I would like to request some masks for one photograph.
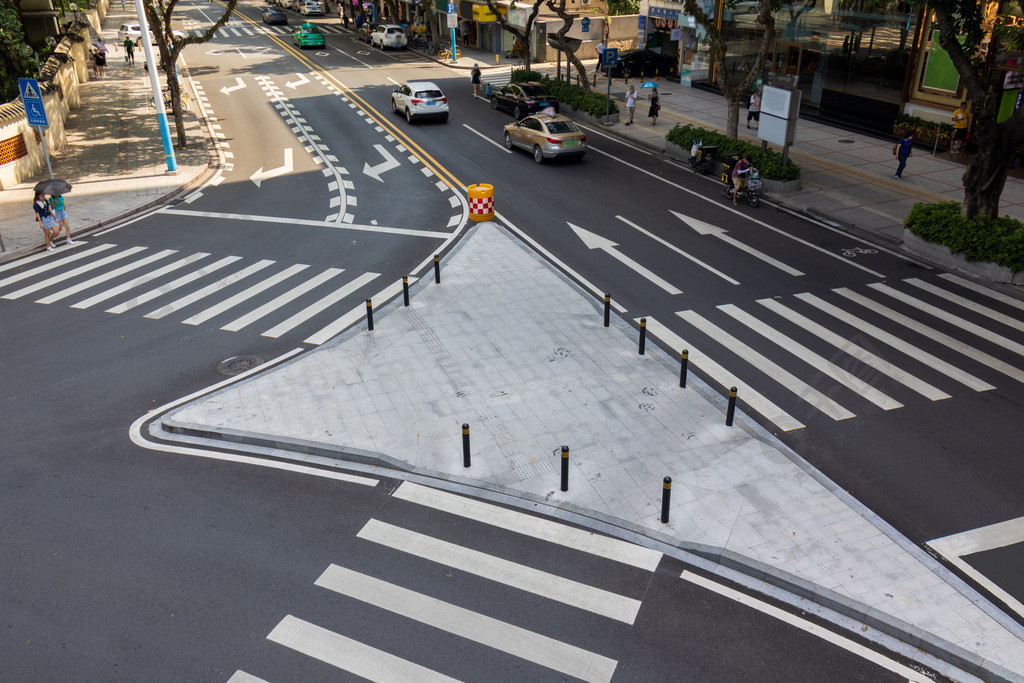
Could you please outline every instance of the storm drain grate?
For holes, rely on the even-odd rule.
[[[219,373],[230,376],[237,375],[260,365],[264,362],[260,357],[251,355],[245,355],[243,356],[237,356],[229,358],[219,363],[216,369]]]

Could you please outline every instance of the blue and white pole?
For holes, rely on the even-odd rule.
[[[153,94],[153,99],[157,112],[157,116],[163,144],[167,166],[167,174],[177,174],[178,170],[173,145],[171,139],[167,117],[159,81],[157,62],[153,58],[153,47],[144,10],[141,2],[136,2],[137,14],[141,32],[141,38]]]
[[[451,60],[453,63],[457,61],[457,52],[456,33],[456,29],[451,26],[450,31]]]

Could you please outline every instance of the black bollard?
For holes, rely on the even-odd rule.
[[[564,445],[561,448],[561,491],[568,491],[569,459],[569,447]]]
[[[679,386],[682,388],[686,387],[687,374],[688,370],[688,350],[683,350],[681,353],[681,362]]]
[[[408,281],[408,276],[403,276],[402,283],[403,281],[403,292],[404,306],[410,306],[409,288]]]
[[[609,327],[610,323],[610,294],[606,293],[604,296],[604,322],[603,320],[604,327]]]
[[[640,356],[645,354],[646,336],[646,318],[644,317],[640,319],[640,327],[639,348],[638,352]]]
[[[737,395],[737,387],[730,387],[730,394],[728,404],[726,420],[726,426],[732,426],[734,417],[735,407]]]
[[[661,523],[668,523],[669,519],[669,512],[671,492],[671,477],[666,476],[663,480],[663,490],[661,514]]]
[[[469,427],[468,423],[463,423],[462,428],[463,456],[465,469],[471,467],[470,442]]]
[[[440,284],[441,280],[440,273],[439,261],[440,259],[439,255],[434,255],[434,265],[435,283]]]
[[[373,315],[372,302],[369,298],[365,300],[366,306],[366,315],[367,321],[368,331],[373,331],[374,327],[373,322]]]

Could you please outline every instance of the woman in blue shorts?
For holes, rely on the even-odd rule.
[[[55,247],[52,242],[59,234],[59,227],[56,222],[49,206],[42,192],[36,192],[33,207],[36,214],[38,222],[44,233],[44,239],[47,251],[53,251]]]
[[[63,227],[66,237],[66,244],[71,246],[79,243],[71,238],[69,223],[67,213],[65,208],[63,195],[55,195],[50,197],[49,204],[52,210],[54,218],[57,224],[56,236],[59,236],[61,227]]]

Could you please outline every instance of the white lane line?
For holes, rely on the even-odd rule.
[[[406,481],[402,483],[392,496],[397,498],[545,541],[649,571],[655,571],[663,553],[630,543],[527,514]]]
[[[237,670],[228,680],[227,683],[270,683],[264,679],[259,678],[241,670]]]
[[[275,263],[273,260],[265,259],[242,269],[155,310],[142,317],[152,319],[160,319],[171,313],[175,312],[199,300],[217,292]]]
[[[793,393],[836,421],[856,417],[853,413],[772,361],[693,311],[682,311],[675,313],[693,326]]]
[[[378,273],[367,272],[361,275],[337,290],[308,306],[281,323],[264,332],[262,336],[276,338],[289,331],[299,324],[304,322],[378,277]]]
[[[393,78],[389,76],[388,78],[387,76],[387,80],[398,86],[401,86],[401,83]]]
[[[956,275],[944,273],[937,276],[948,281],[966,288],[1005,304],[1019,309],[1024,310],[1024,301],[1018,299],[1003,293],[984,286]]]
[[[669,249],[690,260],[705,269],[734,285],[739,285],[740,282],[725,274],[676,246],[636,224],[622,216],[617,215],[616,218],[655,241]]]
[[[882,654],[822,627],[797,617],[779,608],[735,590],[714,582],[685,570],[681,575],[682,579],[734,601],[762,612],[773,618],[795,627],[833,644],[916,683],[930,683],[932,679],[917,671],[901,664]]]
[[[1024,605],[998,585],[962,559],[963,556],[1003,547],[1024,541],[1024,517],[1013,519],[929,541],[928,545],[1001,600],[1019,615],[1024,616]]]
[[[138,246],[113,254],[71,270],[51,277],[5,295],[1,298],[12,300],[17,299],[63,281],[93,270],[145,250],[147,248]]]
[[[319,345],[330,339],[353,324],[358,320],[365,317],[366,310],[364,305],[357,305],[347,313],[318,331],[305,340],[304,343]],[[400,291],[402,286],[401,282],[394,282],[376,294],[372,299],[379,303],[388,301]],[[415,282],[416,278],[410,278],[410,285]]]
[[[266,638],[271,641],[368,680],[383,683],[398,681],[437,683],[453,682],[457,680],[336,633],[288,614]]]
[[[130,289],[159,277],[209,256],[208,253],[200,252],[167,265],[112,288],[98,293],[88,298],[71,305],[70,308],[84,309],[118,295]]]
[[[600,655],[489,617],[336,565],[330,565],[316,581],[315,585],[406,617],[469,640],[515,656],[561,673],[587,681],[599,682],[610,681],[617,665],[616,661]]]
[[[476,130],[467,124],[462,124],[466,129],[485,140],[487,142],[497,147],[502,151],[511,155],[512,151],[508,149],[503,145],[491,139],[486,135]]]
[[[197,325],[236,306],[241,303],[276,285],[295,274],[309,267],[305,264],[293,264],[283,271],[261,281],[217,304],[182,321],[183,324]]]
[[[995,333],[985,328],[914,297],[907,295],[881,283],[875,283],[868,285],[874,290],[887,295],[918,310],[929,314],[952,325],[989,341],[1019,355],[1024,355],[1024,345],[1020,344]]]
[[[81,291],[147,265],[177,252],[172,249],[167,249],[103,274],[99,275],[38,300],[34,303],[49,304],[71,296]]]
[[[833,291],[886,318],[968,357],[973,361],[983,364],[1023,383],[1024,383],[1024,370],[1004,362],[937,330],[846,288],[838,288]],[[993,390],[995,387],[931,355],[916,349],[911,355],[922,362],[927,358],[930,363],[950,376],[978,391]],[[905,349],[915,349],[910,345],[904,343],[904,347],[895,347],[905,353],[911,353]],[[848,314],[845,317],[852,324],[856,319]]]
[[[741,386],[739,396],[745,403],[783,431],[792,431],[806,426],[754,389],[737,380],[735,375],[724,368],[694,346],[676,334],[663,324],[651,316],[647,316],[647,327],[648,335],[658,338],[667,346],[681,353],[684,349],[689,352],[689,361],[701,369],[715,381],[724,387]]]
[[[533,568],[376,520],[371,518],[356,536],[394,549],[421,557],[444,566],[461,570],[505,585],[632,625],[641,606],[640,601]]]
[[[987,391],[996,388],[974,376],[888,332],[848,312],[809,293],[798,293],[795,297],[851,326],[857,330],[936,370],[976,391]],[[897,313],[849,290],[836,288],[835,292],[889,318],[889,313]],[[926,337],[939,332],[910,320],[906,320],[911,324],[910,328]],[[895,318],[896,323],[902,321]]]
[[[197,270],[187,274],[171,282],[156,288],[106,310],[105,312],[117,314],[123,313],[141,304],[165,294],[230,264],[242,258],[237,256],[228,256]]]
[[[1024,320],[1006,315],[978,303],[916,278],[906,278],[905,282],[965,308],[1020,331],[1024,331]]]
[[[780,332],[733,304],[727,304],[716,307],[725,313],[814,368],[857,393],[884,410],[890,410],[903,407],[903,405],[850,373],[812,351],[792,338]]]
[[[344,271],[344,269],[329,268],[314,277],[284,293],[274,299],[220,328],[227,331],[237,331],[262,318],[281,307]]]
[[[180,209],[164,208],[158,211],[159,213],[219,220],[235,220],[292,225],[299,225],[337,229],[360,231],[438,239],[446,239],[450,237],[450,233],[441,233],[427,229],[420,230],[368,225],[348,224],[343,224],[304,219],[288,218],[216,212],[194,211]]]
[[[642,148],[635,146],[635,143],[630,143],[627,139],[613,137],[594,128],[576,122],[577,126],[588,131],[588,134],[595,134],[608,140],[631,148],[631,151],[637,152],[652,157],[652,153]],[[595,148],[588,144],[588,150],[614,158],[614,155]]]
[[[912,389],[933,401],[948,399],[950,395],[914,376],[823,326],[787,307],[773,299],[761,299],[756,302],[836,347],[852,357]]]

